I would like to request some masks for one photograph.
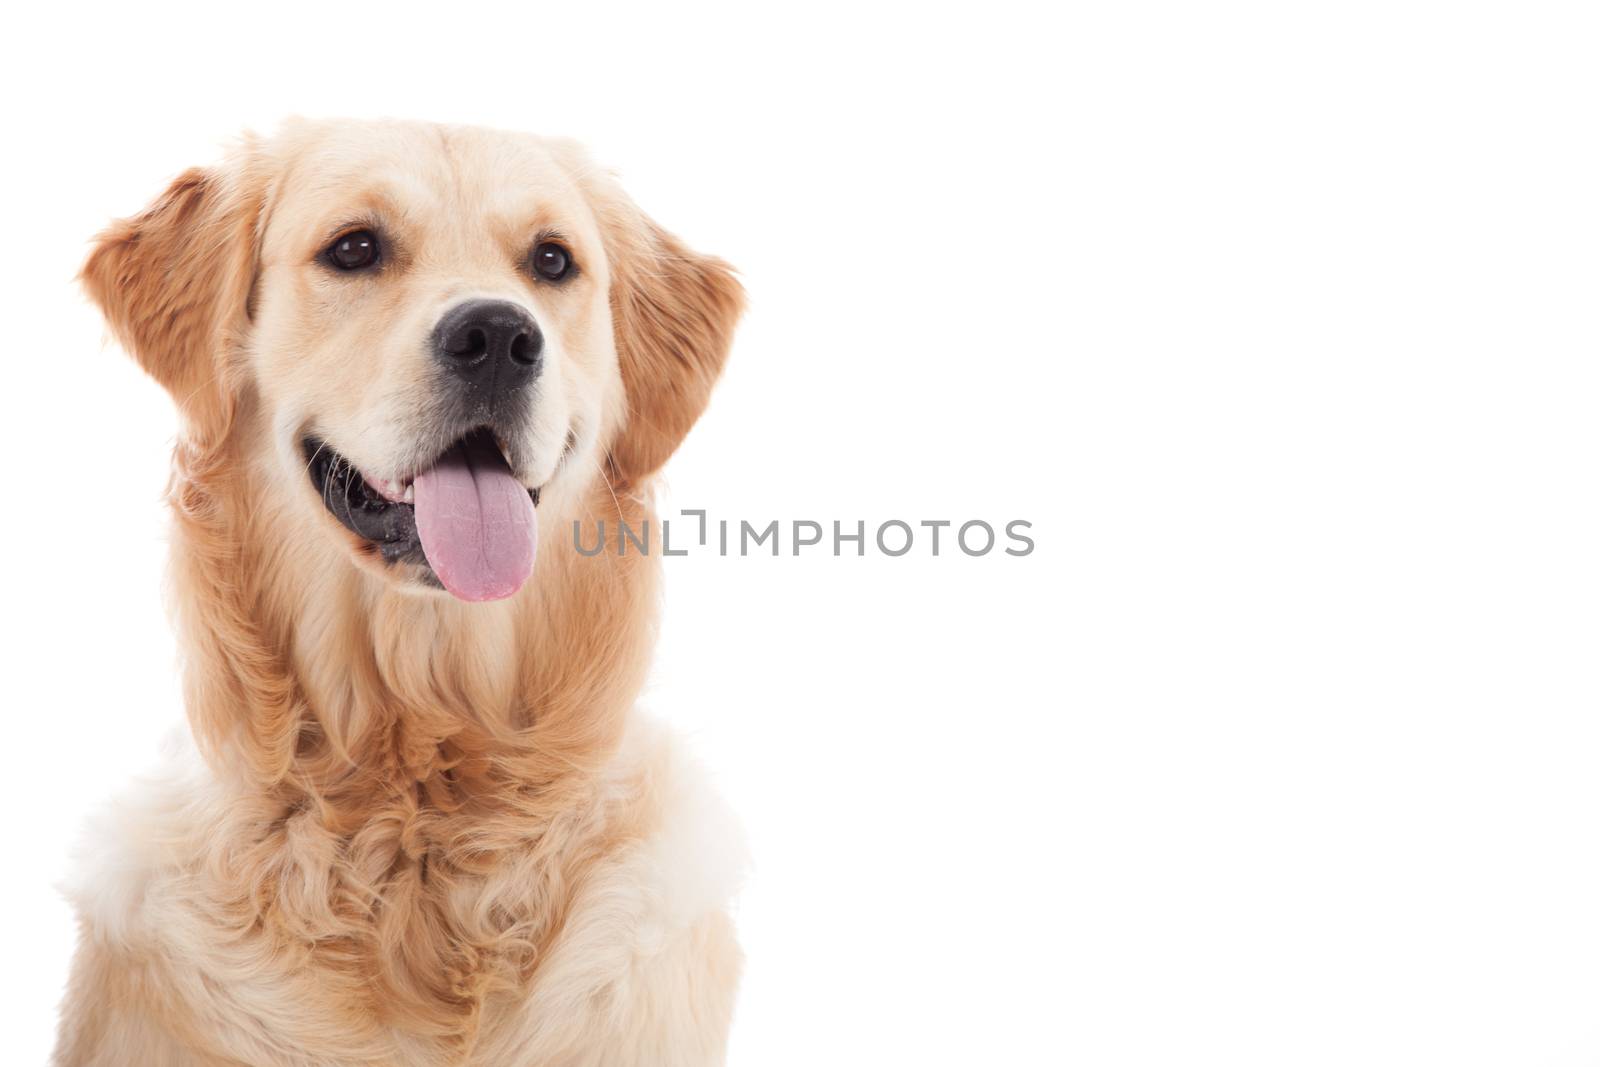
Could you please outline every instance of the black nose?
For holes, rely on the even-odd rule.
[[[436,357],[454,372],[474,385],[499,393],[525,386],[537,377],[542,365],[542,333],[530,314],[514,302],[495,300],[471,300],[456,306],[445,314],[436,327],[433,338]]]

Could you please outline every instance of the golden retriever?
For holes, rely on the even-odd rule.
[[[183,419],[171,479],[173,585],[191,733],[160,775],[124,797],[94,829],[71,891],[82,933],[60,1024],[57,1065],[675,1065],[721,1061],[741,962],[727,908],[740,868],[731,820],[664,731],[633,711],[652,643],[659,559],[637,553],[582,558],[560,532],[600,518],[639,529],[652,514],[651,481],[702,412],[728,351],[743,292],[725,263],[693,252],[651,221],[572,142],[414,122],[295,122],[270,139],[246,138],[219,166],[185,172],[150,207],[99,236],[82,276],[120,341],[171,394]]]

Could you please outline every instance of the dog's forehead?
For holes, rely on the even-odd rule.
[[[387,214],[423,222],[447,218],[453,225],[472,224],[523,226],[542,219],[553,225],[586,226],[589,212],[576,180],[573,150],[565,143],[530,135],[483,129],[407,123],[341,123],[310,126],[286,132],[278,149],[284,165],[275,212],[292,226],[339,225],[340,215]]]

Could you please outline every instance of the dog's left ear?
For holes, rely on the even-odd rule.
[[[608,253],[612,263],[610,300],[615,338],[628,407],[625,421],[610,449],[611,468],[623,484],[638,486],[662,467],[703,412],[729,352],[736,323],[744,305],[744,292],[729,266],[719,259],[694,252],[649,219],[615,189],[608,204],[602,204],[601,223],[608,236]]]
[[[258,222],[262,211],[262,193],[241,164],[228,168],[192,169],[179,176],[165,192],[139,215],[117,221],[99,236],[80,276],[86,290],[100,308],[121,343],[170,394],[193,430],[204,435],[225,419],[233,389],[227,354],[242,334],[255,270]]]

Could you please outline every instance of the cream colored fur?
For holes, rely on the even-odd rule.
[[[70,891],[83,927],[56,1055],[57,1065],[459,1065],[702,1064],[721,1062],[740,963],[728,913],[741,855],[731,821],[667,733],[633,709],[655,632],[656,559],[579,556],[563,533],[574,519],[640,522],[651,517],[651,480],[700,413],[725,357],[742,296],[728,269],[662,232],[571,144],[494,132],[398,123],[294,123],[272,141],[247,140],[222,166],[186,173],[150,209],[103,234],[85,270],[85,284],[130,352],[172,392],[185,423],[173,461],[173,576],[190,728],[161,773],[132,789],[91,831]],[[531,581],[511,600],[468,605],[420,587],[331,520],[309,484],[294,444],[307,424],[384,478],[440,443],[418,440],[412,414],[427,402],[421,337],[450,302],[481,293],[522,301],[545,327],[548,381],[525,439],[508,443],[544,490],[538,514],[546,537]],[[393,231],[402,259],[361,288],[327,276],[314,254],[341,220],[378,218]],[[518,261],[528,240],[556,228],[585,268],[561,291],[530,283]]]

